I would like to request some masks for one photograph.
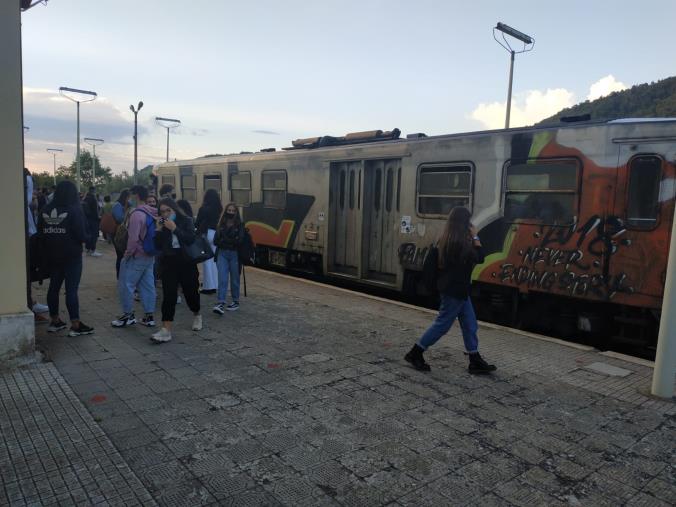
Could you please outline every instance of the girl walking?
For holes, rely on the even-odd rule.
[[[128,209],[128,201],[130,196],[129,189],[125,188],[121,192],[116,202],[113,204],[111,212],[116,224],[116,228],[120,226],[125,220]],[[120,264],[125,252],[121,251],[117,248],[115,248],[116,252],[116,275],[118,279],[119,277]],[[112,236],[115,237],[115,233],[113,232]]]
[[[159,260],[163,294],[162,309],[162,328],[157,333],[153,334],[151,339],[158,343],[165,343],[172,339],[171,329],[175,314],[178,287],[180,283],[187,304],[194,316],[191,330],[198,331],[202,329],[202,317],[200,313],[200,298],[198,290],[199,284],[197,266],[183,252],[181,245],[191,245],[195,240],[195,233],[193,220],[184,213],[171,198],[162,198],[159,203],[159,215],[155,238],[156,248],[160,251]]]
[[[469,356],[469,373],[487,373],[497,370],[495,366],[487,363],[479,354],[477,333],[478,325],[470,297],[471,274],[474,266],[484,261],[483,249],[475,228],[470,222],[471,214],[465,207],[455,207],[450,212],[443,232],[438,244],[438,271],[437,285],[441,299],[439,313],[436,319],[419,340],[405,356],[405,360],[412,364],[419,371],[430,371],[430,367],[423,358],[423,353],[449,331],[456,318],[459,320],[466,352]]]
[[[244,237],[244,229],[236,203],[228,203],[219,221],[214,240],[217,250],[216,254],[218,273],[218,302],[213,309],[214,313],[223,315],[225,310],[234,311],[239,308],[239,299],[240,281],[238,251]],[[230,283],[232,302],[226,306],[226,301],[228,282]]]
[[[213,189],[209,189],[205,192],[202,205],[198,211],[195,223],[197,229],[197,233],[205,236],[213,250],[215,250],[214,239],[219,219],[223,211],[222,203],[217,191]],[[209,259],[202,264],[203,268],[203,273],[202,294],[215,294],[218,286],[218,272],[216,263],[213,259]]]

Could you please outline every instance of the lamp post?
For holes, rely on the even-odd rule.
[[[51,153],[53,156],[53,175],[54,185],[56,185],[56,164],[55,160],[56,158],[56,154],[60,152],[63,152],[63,149],[55,148],[47,148],[47,152]]]
[[[159,125],[167,130],[167,140],[166,157],[166,161],[169,162],[169,129],[178,127],[182,123],[177,119],[172,119],[160,117],[156,117],[155,119],[158,125]]]
[[[80,103],[92,101],[97,98],[97,92],[76,89],[65,87],[60,87],[59,92],[61,95],[77,104],[77,122],[76,165],[77,171],[76,175],[78,192],[80,189],[81,184],[80,167]]]
[[[143,106],[143,102],[139,101],[137,108],[135,109],[133,105],[130,105],[130,109],[134,114],[134,184],[138,184],[138,180],[137,173],[138,169],[137,160],[137,117],[139,112]]]
[[[93,168],[92,166],[93,171],[92,178],[92,186],[96,186],[95,179],[96,155],[95,149],[97,145],[100,145],[104,143],[103,139],[85,137],[84,142],[92,146],[93,150],[92,162]]]
[[[513,72],[515,54],[531,51],[534,47],[535,42],[534,38],[500,22],[493,28],[493,36],[496,41],[510,53],[510,65],[508,93],[506,112],[505,128],[509,128],[511,107]],[[519,50],[513,49],[505,36],[508,35],[523,43],[523,48]],[[502,42],[496,35],[496,30],[502,33]]]

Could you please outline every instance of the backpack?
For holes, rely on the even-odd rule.
[[[113,242],[117,251],[122,253],[126,251],[128,243],[128,227],[130,218],[132,213],[138,210],[146,215],[146,234],[143,239],[142,246],[144,253],[150,256],[156,256],[159,252],[155,247],[156,223],[154,217],[142,209],[135,209],[128,213],[123,222],[117,228]]]
[[[423,261],[422,280],[425,287],[430,293],[434,294],[438,291],[437,284],[439,273],[439,251],[437,246],[431,245],[428,250]]]
[[[53,266],[57,266],[62,265],[69,261],[72,255],[72,219],[68,210],[60,214],[55,206],[49,213],[42,213],[40,224],[41,225],[38,231],[39,238],[35,241],[35,248],[42,252],[43,261]]]
[[[253,265],[255,262],[255,258],[256,254],[255,249],[255,244],[248,228],[244,227],[243,232],[242,240],[238,248],[238,257],[241,264],[246,265]]]

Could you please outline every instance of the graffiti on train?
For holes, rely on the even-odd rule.
[[[401,265],[406,269],[421,269],[426,255],[429,249],[432,245],[421,247],[416,246],[414,243],[404,243],[399,246],[398,255]]]
[[[616,216],[603,217],[594,215],[581,225],[576,222],[567,227],[543,227],[541,231],[533,233],[534,244],[518,251],[521,260],[517,263],[505,263],[500,266],[500,272],[491,274],[505,283],[548,291],[563,291],[572,296],[595,296],[609,301],[618,293],[632,294],[634,290],[625,272],[611,273],[611,259],[619,250],[631,246],[631,240],[622,237],[626,231],[622,220]]]

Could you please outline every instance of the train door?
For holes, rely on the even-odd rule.
[[[363,254],[363,262],[364,268],[362,276],[369,279],[394,284],[396,280],[397,267],[395,242],[396,238],[397,226],[399,222],[396,207],[399,178],[398,173],[401,163],[400,158],[391,160],[379,160],[367,161],[364,168],[363,231],[363,240],[365,247]]]
[[[621,221],[622,227],[617,230],[611,239],[612,251],[610,259],[609,286],[614,299],[623,299],[622,303],[659,308],[662,296],[674,207],[674,164],[670,162],[675,154],[675,144],[651,143],[646,144],[620,145],[620,160],[626,161],[625,165],[619,168],[618,194],[613,215]]]
[[[360,196],[362,165],[361,161],[354,161],[350,162],[339,162],[331,164],[330,199],[331,243],[330,247],[332,252],[330,271],[356,277],[359,275],[360,230]]]

